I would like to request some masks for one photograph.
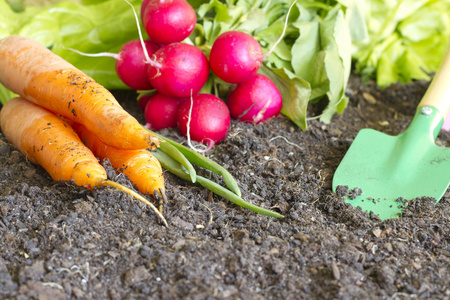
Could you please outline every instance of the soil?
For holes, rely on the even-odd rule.
[[[363,85],[358,76],[352,76],[348,87],[349,105],[342,115],[336,115],[329,125],[311,119],[307,131],[302,131],[286,118],[280,117],[258,125],[233,122],[229,135],[223,142],[207,155],[227,168],[236,178],[247,201],[283,214],[285,219],[276,219],[256,214],[233,204],[198,185],[187,182],[165,172],[168,201],[164,209],[170,227],[163,227],[151,209],[121,192],[108,188],[90,191],[52,180],[43,169],[32,164],[0,135],[0,298],[5,299],[412,299],[450,299],[450,189],[436,206],[433,199],[425,198],[410,201],[403,218],[381,221],[373,214],[368,214],[344,202],[341,194],[337,195],[331,191],[333,173],[359,130],[368,127],[393,135],[401,133],[408,125],[429,83],[420,81],[405,85],[397,85],[381,90],[373,82]],[[132,92],[117,92],[117,99],[143,123],[143,119]],[[106,165],[110,179],[131,187],[130,181]],[[450,147],[450,133],[440,133],[437,142],[438,146]],[[162,134],[182,142],[175,130],[164,130]],[[220,182],[220,178],[204,170],[197,170],[200,174]]]

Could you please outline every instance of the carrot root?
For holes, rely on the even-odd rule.
[[[63,180],[68,181],[73,180],[76,185],[91,188],[107,178],[106,172],[93,154],[81,141],[71,126],[49,111],[30,102],[22,98],[14,98],[6,103],[0,111],[0,126],[4,134],[8,141],[18,148],[30,161],[43,167],[55,181]]]
[[[128,194],[148,205],[158,216],[162,221],[167,228],[168,224],[165,218],[161,213],[153,204],[143,197],[136,192],[122,185],[110,180],[105,180],[99,185],[106,186],[111,186]]]

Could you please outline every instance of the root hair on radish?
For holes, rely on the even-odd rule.
[[[189,147],[193,150],[199,153],[203,153],[207,152],[212,149],[214,145],[214,141],[210,140],[212,139],[207,139],[208,141],[208,146],[202,145],[204,144],[199,144],[199,147],[196,147],[192,142],[190,135],[190,125],[192,117],[193,101],[193,96],[192,91],[191,89],[190,102],[190,107],[188,115],[187,128],[187,142]]]
[[[150,57],[146,48],[145,45],[141,29],[139,25],[140,24],[139,19],[139,18],[134,7],[128,0],[124,0],[132,9],[134,16],[136,21],[139,38],[146,60],[145,62],[159,69],[161,68],[161,64],[158,63],[154,60],[150,59]]]
[[[111,57],[117,60],[121,57],[120,56],[118,53],[105,52],[95,53],[86,53],[73,48],[70,48],[62,46],[63,49],[69,50],[83,56],[92,57]]]
[[[287,29],[289,16],[292,9],[298,0],[295,0],[290,6],[286,15],[286,16],[282,33],[281,34],[277,41],[275,42],[273,47],[265,54],[263,55],[262,60],[263,60],[266,58],[271,54],[272,54],[276,47],[282,40],[283,39]]]
[[[139,19],[139,18],[134,7],[128,0],[123,0],[131,7],[134,14],[137,26],[139,38],[141,42],[141,45],[143,49],[145,57],[146,57],[146,61],[150,61],[150,58],[147,51],[145,46],[143,37],[141,29],[139,25],[140,24]]]
[[[260,43],[251,35],[242,31],[236,31],[232,30],[221,33],[214,42],[211,49],[209,58],[210,66],[214,74],[221,79],[226,82],[234,84],[238,84],[247,81],[256,75],[264,59],[273,53],[275,49],[283,39],[287,29],[289,16],[291,11],[297,0],[295,0],[290,6],[286,15],[283,31],[277,40],[265,55]]]

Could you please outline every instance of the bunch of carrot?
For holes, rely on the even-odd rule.
[[[88,188],[109,185],[123,190],[151,206],[167,225],[161,213],[162,209],[156,210],[152,204],[140,195],[107,179],[106,172],[96,158],[104,159],[108,158],[116,169],[123,169],[139,190],[144,193],[150,193],[161,199],[165,198],[164,185],[161,166],[157,160],[146,148],[155,149],[159,144],[159,139],[147,131],[130,115],[120,106],[111,93],[92,79],[37,42],[20,36],[10,36],[0,41],[0,83],[21,96],[7,102],[0,112],[0,122],[1,128],[7,139],[13,144],[33,162],[42,166],[54,180],[73,180],[76,185]],[[70,121],[64,121],[59,117],[64,117]]]
[[[193,182],[198,181],[218,194],[237,204],[269,216],[283,217],[277,213],[254,206],[241,199],[239,189],[231,176],[224,169],[208,160],[199,158],[178,144],[155,134],[147,130],[122,108],[110,92],[79,70],[37,42],[20,36],[10,36],[0,41],[0,83],[20,96],[7,102],[0,112],[0,121],[1,129],[7,139],[13,144],[31,161],[40,165],[50,174],[53,180],[73,180],[76,185],[91,188],[103,186],[113,186],[126,192],[149,205],[167,225],[162,213],[162,204],[166,197],[161,164],[177,175]],[[150,194],[161,201],[159,210],[139,194],[129,189],[107,179],[106,172],[96,159],[109,159],[114,168],[128,176],[138,190],[145,194]],[[222,175],[232,192],[220,186],[212,185],[196,175],[194,169],[189,161],[183,154],[191,155],[189,159]],[[153,150],[159,147],[158,160],[146,149]]]

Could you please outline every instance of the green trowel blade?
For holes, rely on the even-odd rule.
[[[363,194],[344,200],[356,207],[361,207],[363,211],[372,212],[379,215],[382,220],[401,217],[402,204],[398,199],[410,200],[419,197],[432,197],[439,201],[447,190],[450,183],[450,148],[436,146],[435,141],[443,122],[442,114],[430,105],[419,108],[413,120],[407,130],[398,136],[390,136],[371,129],[364,129],[359,132],[337,169],[333,178],[333,189],[335,193],[338,186],[348,186],[349,190],[360,188]]]

